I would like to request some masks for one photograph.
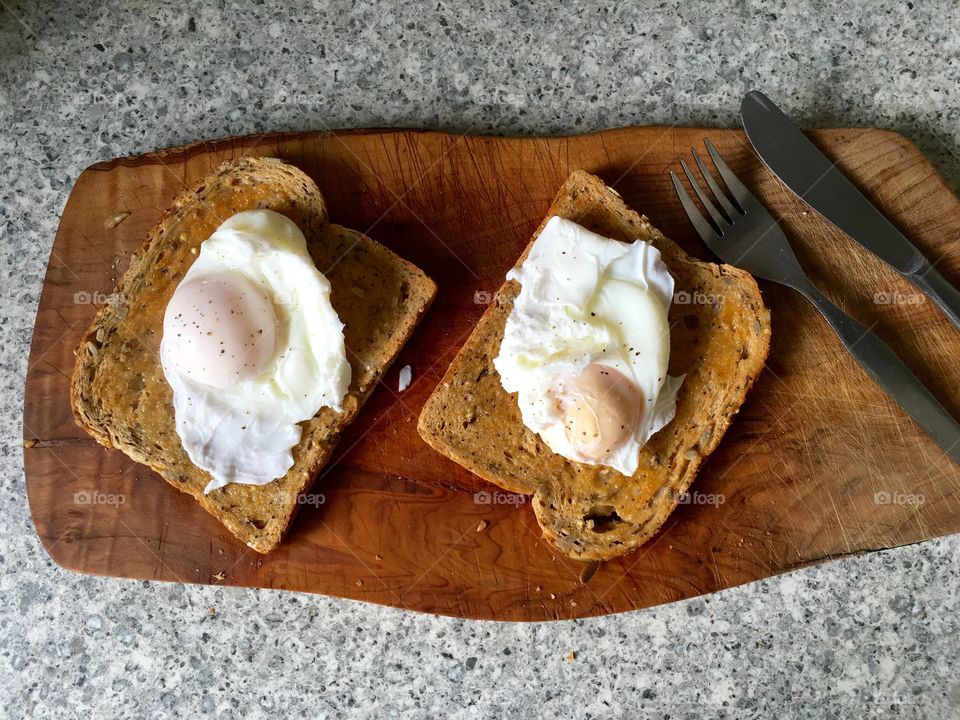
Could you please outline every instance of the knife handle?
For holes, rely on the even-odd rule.
[[[908,278],[936,303],[952,322],[954,326],[960,329],[960,292],[941,275],[928,260],[924,259],[923,264],[918,270],[910,274]]]
[[[876,335],[827,299],[818,289],[811,285],[802,289],[803,294],[814,304],[835,331],[848,351],[861,366],[925,431],[955,462],[960,463],[960,425],[890,348]]]

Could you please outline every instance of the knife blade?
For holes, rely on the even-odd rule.
[[[960,330],[960,292],[945,279],[930,262],[852,183],[769,98],[759,91],[750,91],[741,102],[741,117],[748,139],[766,166],[792,191],[830,222],[903,275],[936,303],[956,327]]]

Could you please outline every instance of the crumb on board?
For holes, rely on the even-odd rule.
[[[476,532],[481,532],[485,530],[488,526],[488,522],[485,520],[480,520],[476,528]]]
[[[408,364],[402,367],[399,374],[398,391],[403,392],[409,387],[412,380],[412,366]]]
[[[103,224],[104,229],[111,229],[115,227],[125,220],[130,214],[129,212],[118,212],[108,217]]]
[[[225,579],[225,573],[224,571],[221,571],[212,577],[215,579],[221,581]]]
[[[212,607],[208,608],[208,616],[212,618],[216,616],[217,615],[217,611],[215,607]]]
[[[582,567],[579,579],[582,584],[586,584],[595,574],[598,568],[598,563],[592,560],[585,563]]]
[[[359,589],[359,587],[363,587],[363,582],[360,578],[356,581],[356,585]]]

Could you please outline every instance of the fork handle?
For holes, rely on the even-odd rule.
[[[960,463],[960,425],[890,348],[876,335],[835,305],[816,288],[811,285],[802,289],[803,294],[810,300],[833,328],[848,351],[861,366],[927,433],[955,462]]]

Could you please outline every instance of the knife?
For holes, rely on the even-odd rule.
[[[770,170],[790,189],[804,201],[837,227],[903,275],[936,303],[956,327],[960,330],[960,292],[945,279],[928,260],[835,166],[773,102],[758,90],[745,94],[741,104],[741,117],[747,136],[757,153]]]

